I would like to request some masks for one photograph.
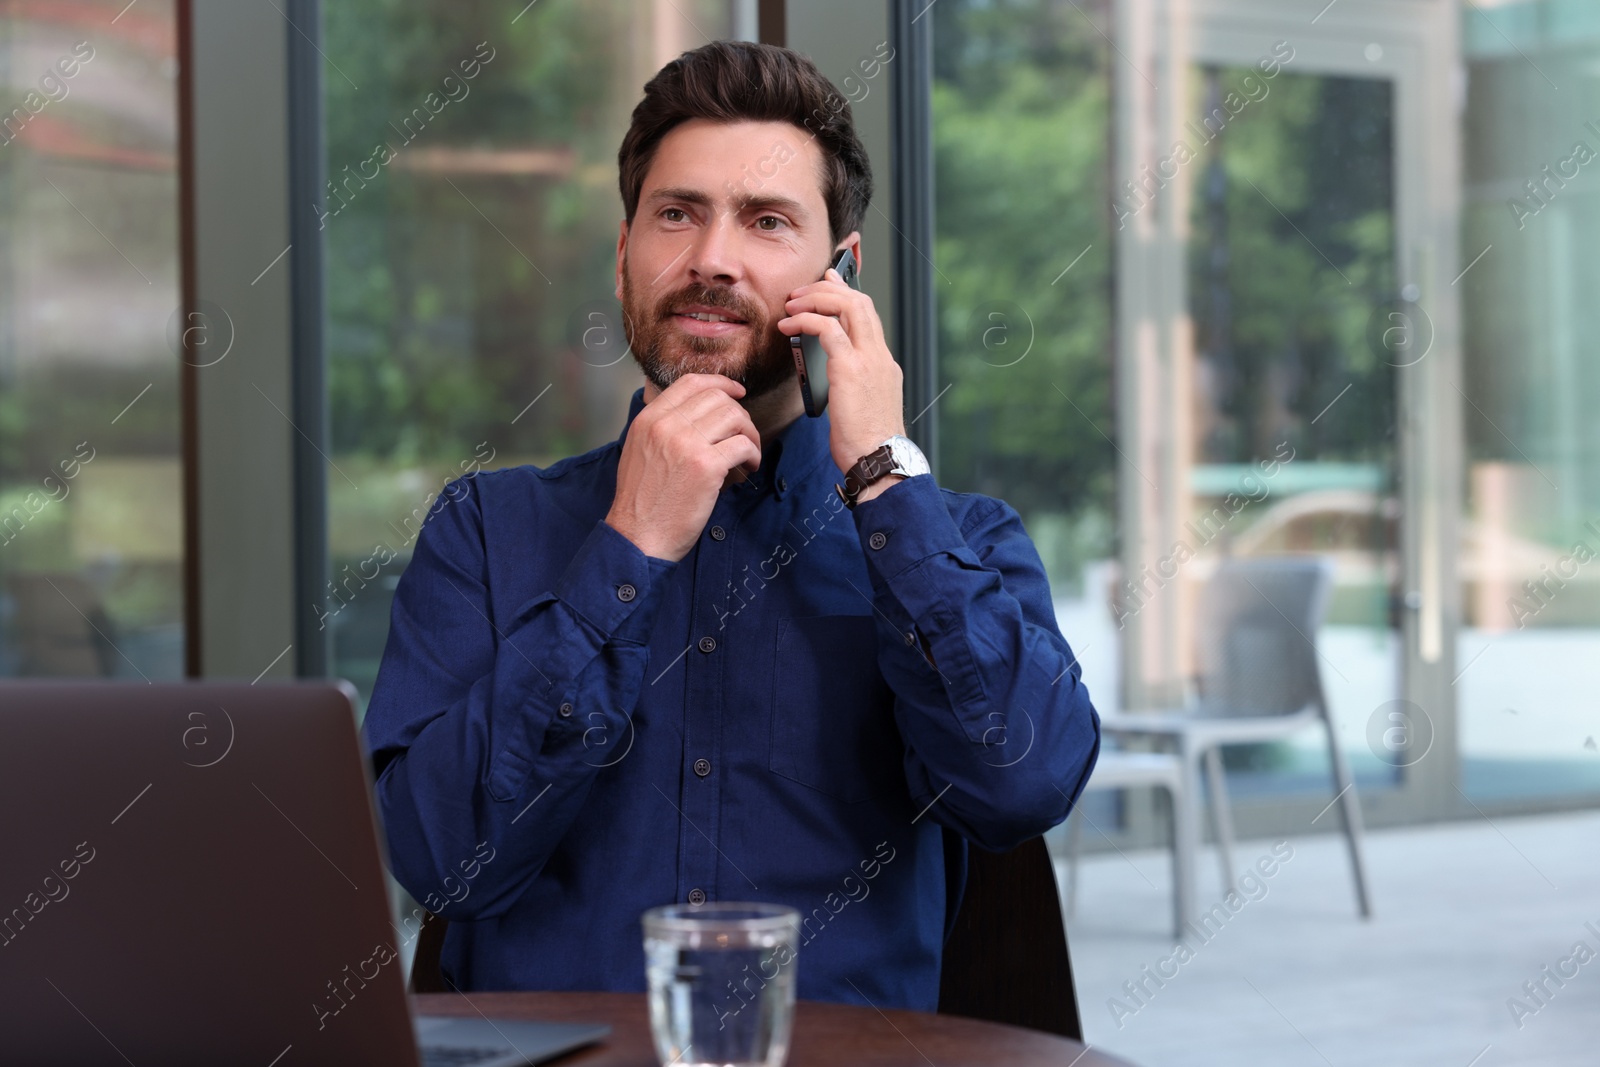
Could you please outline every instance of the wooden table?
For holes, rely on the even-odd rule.
[[[791,1067],[849,1064],[864,1067],[965,1067],[1035,1067],[1129,1067],[1127,1062],[1050,1034],[952,1016],[800,1000],[787,1064]],[[609,1039],[551,1062],[566,1067],[656,1067],[644,993],[506,992],[467,994],[414,994],[413,1008],[419,1014],[503,1017],[530,1020],[598,1022],[612,1026]]]

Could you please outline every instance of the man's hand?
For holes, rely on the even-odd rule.
[[[619,461],[616,494],[605,521],[649,556],[676,562],[686,556],[703,530],[722,488],[730,478],[742,480],[744,471],[755,472],[761,459],[759,434],[746,410],[737,401],[746,392],[740,383],[720,374],[691,373],[681,376],[640,411],[629,428]]]
[[[903,372],[886,345],[881,320],[869,296],[846,285],[831,267],[823,279],[794,290],[785,306],[790,315],[776,323],[780,331],[790,336],[805,332],[819,337],[828,356],[830,449],[838,468],[846,473],[862,457],[879,447],[889,436],[905,433],[903,406]],[[880,485],[868,488],[881,491]]]

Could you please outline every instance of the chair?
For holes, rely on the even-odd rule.
[[[1084,791],[1117,790],[1140,787],[1155,787],[1167,791],[1172,817],[1171,849],[1172,853],[1174,936],[1181,938],[1185,924],[1193,913],[1194,861],[1196,842],[1183,761],[1174,754],[1115,751],[1102,748]],[[1075,810],[1067,822],[1068,886],[1066,912],[1069,917],[1074,913],[1077,883],[1077,860],[1084,816]]]
[[[938,1012],[1045,1031],[1083,1041],[1058,886],[1044,837],[1036,837],[1007,852],[997,854],[968,846],[968,870],[959,910],[944,947]],[[946,849],[960,839],[946,829]]]
[[[1198,622],[1198,703],[1183,711],[1102,715],[1102,730],[1108,734],[1158,737],[1175,746],[1182,761],[1190,811],[1199,810],[1199,764],[1204,759],[1225,887],[1237,888],[1232,858],[1233,828],[1220,751],[1223,745],[1276,741],[1314,725],[1322,725],[1327,737],[1333,786],[1347,841],[1359,914],[1371,917],[1370,900],[1361,849],[1361,815],[1349,768],[1336,739],[1321,680],[1319,658],[1315,644],[1331,588],[1332,562],[1315,556],[1225,560],[1203,590]]]
[[[1047,1031],[1081,1041],[1082,1034],[1057,886],[1044,838],[1036,837],[1006,853],[992,853],[968,846],[966,881],[960,907],[945,946],[938,1012]],[[428,913],[422,925],[411,973],[410,990],[415,993],[451,992],[438,965],[447,922]],[[945,830],[946,849],[960,838]]]
[[[417,945],[413,958],[410,976],[410,993],[422,993],[460,992],[449,987],[443,977],[441,967],[441,953],[448,921],[430,912],[424,911],[424,916],[417,938]]]

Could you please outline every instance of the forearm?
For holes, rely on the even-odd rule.
[[[1006,850],[1063,822],[1080,793],[1099,750],[1099,720],[1072,660],[1072,652],[1059,637],[1020,618],[1013,607],[981,598],[953,617],[952,626],[980,626],[987,638],[971,651],[970,669],[958,666],[959,659],[940,653],[952,643],[946,639],[929,641],[937,666],[903,646],[893,649],[889,623],[880,620],[880,665],[895,692],[897,723],[915,756],[904,769],[913,794],[934,805],[929,816],[989,849]],[[950,675],[969,669],[982,688],[968,690]],[[907,623],[921,632],[928,624]],[[887,603],[879,608],[894,618]]]
[[[868,555],[880,641],[880,667],[897,696],[897,722],[914,755],[905,768],[914,795],[939,799],[929,815],[986,847],[1007,847],[1062,822],[1081,789],[1098,749],[1098,720],[1070,648],[1056,628],[1044,569],[1013,511],[1001,504],[958,530],[932,482],[912,479],[888,490],[876,508],[858,509],[858,526]]]
[[[445,575],[419,570],[412,586],[398,591],[390,640],[367,716],[378,773],[377,790],[395,878],[421,903],[441,903],[445,917],[482,918],[505,912],[540,871],[579,812],[597,774],[630,731],[629,716],[639,697],[648,655],[646,643],[671,563],[646,558],[601,522],[551,591],[530,599],[503,627],[494,626],[489,605]],[[472,634],[493,646],[491,666],[444,708],[432,710],[449,686],[452,652],[469,661]]]

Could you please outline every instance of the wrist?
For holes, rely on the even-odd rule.
[[[905,480],[905,476],[896,474],[890,474],[881,478],[865,488],[856,496],[856,503],[858,507],[862,504],[875,498],[898,482]]]
[[[902,435],[894,435],[863,456],[847,471],[844,484],[835,488],[848,506],[854,507],[862,501],[875,498],[897,481],[931,472],[929,464],[914,442]]]
[[[631,543],[642,553],[647,556],[655,555],[651,547],[643,537],[633,530],[630,525],[612,514],[608,513],[603,521],[616,532]]]

